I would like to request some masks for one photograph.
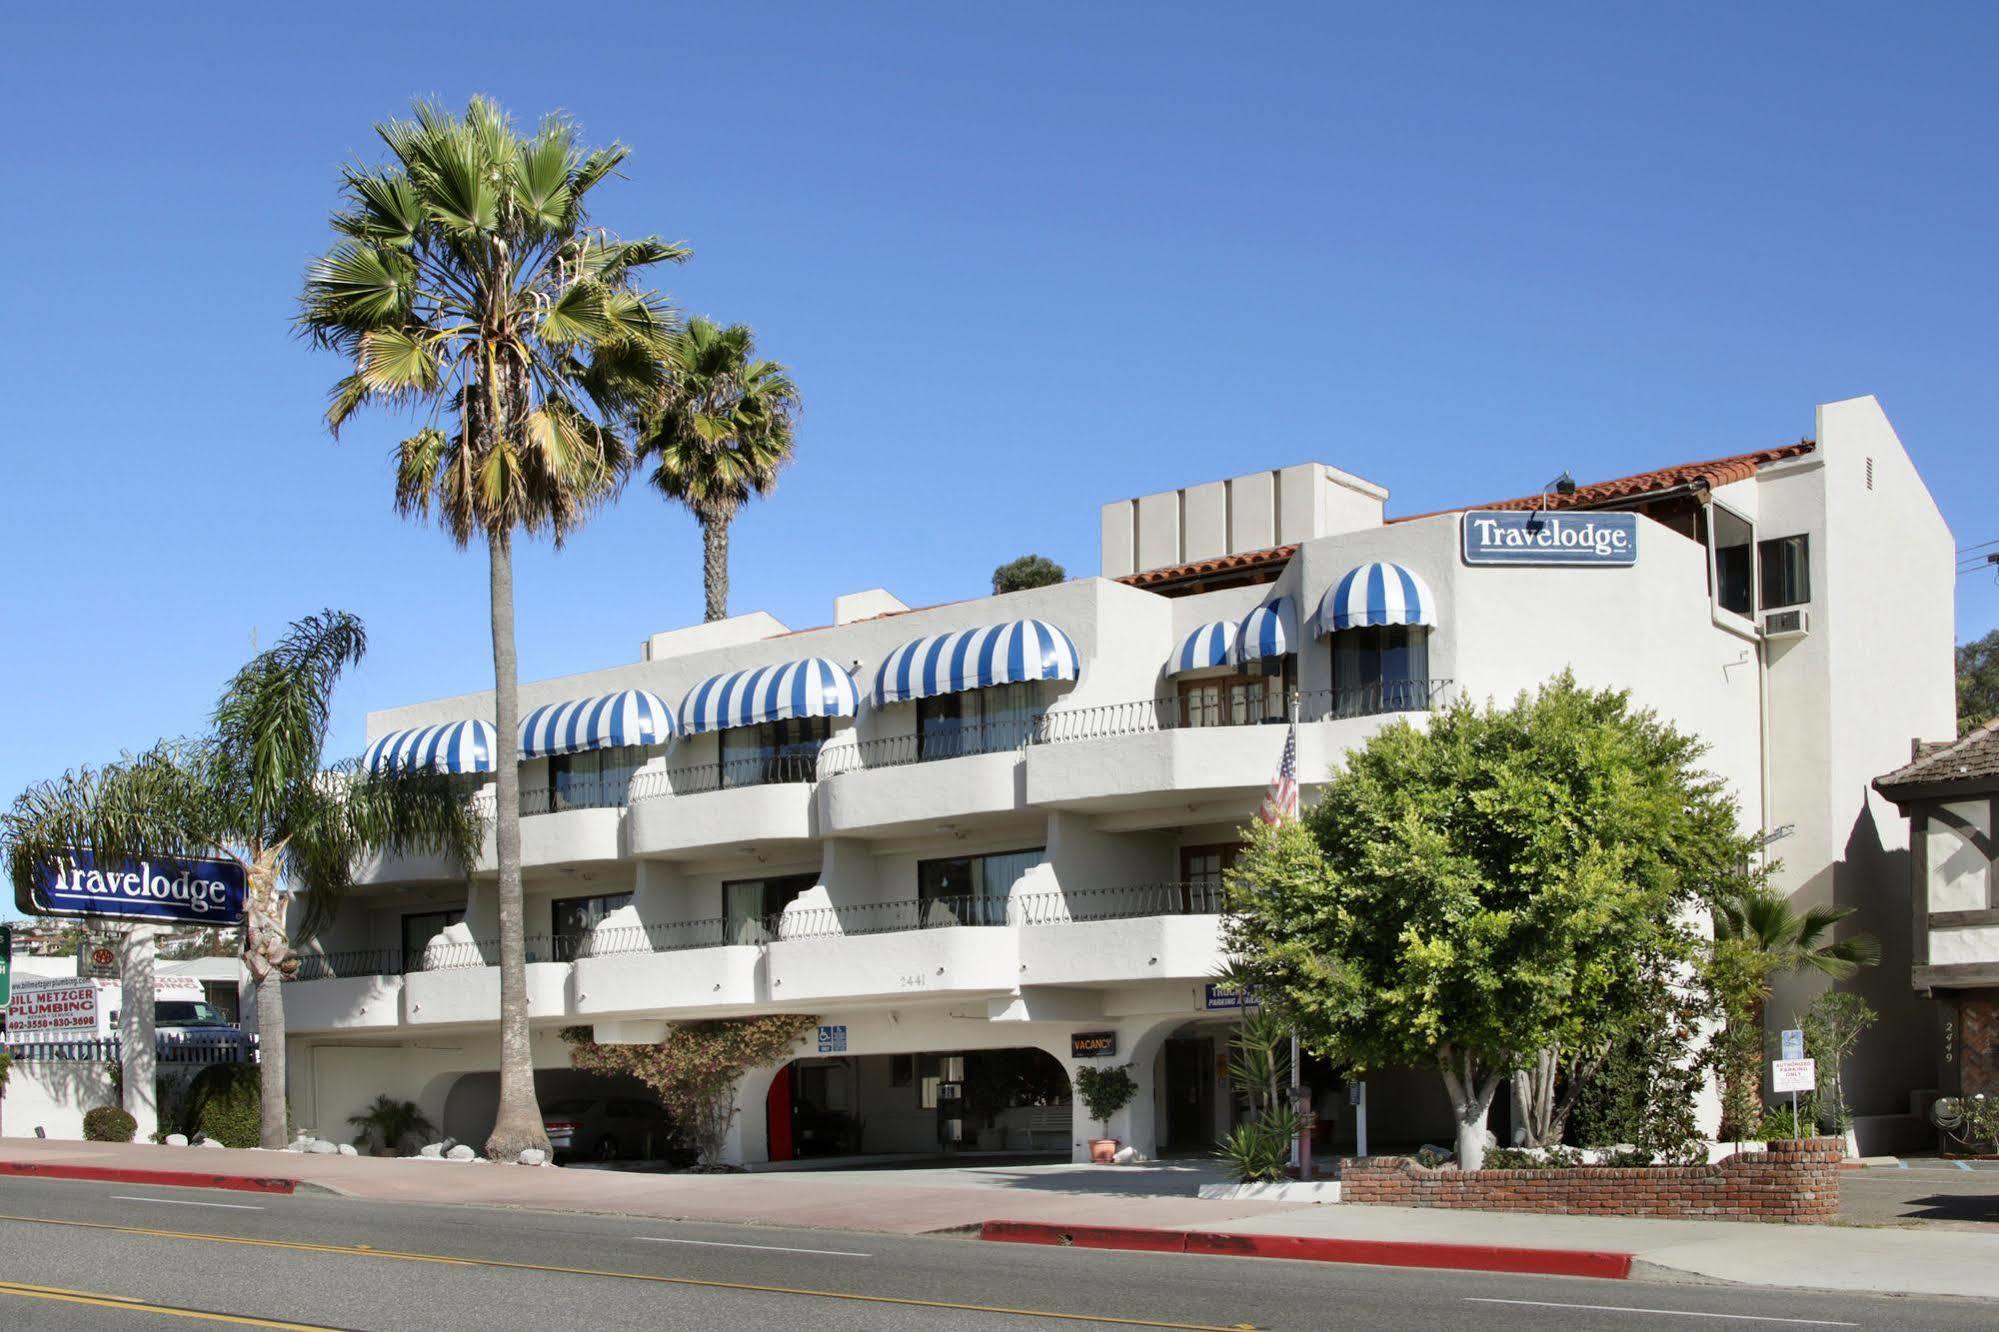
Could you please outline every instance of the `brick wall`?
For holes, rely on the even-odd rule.
[[[1768,1152],[1734,1155],[1713,1166],[1581,1167],[1534,1170],[1431,1171],[1404,1157],[1348,1158],[1341,1163],[1341,1200],[1346,1203],[1558,1214],[1704,1218],[1796,1223],[1832,1221],[1839,1214],[1839,1173],[1845,1145],[1839,1138],[1770,1143]]]
[[[1988,993],[1968,994],[1961,996],[1959,1004],[1960,1082],[1963,1095],[1999,1095],[1999,1000]]]

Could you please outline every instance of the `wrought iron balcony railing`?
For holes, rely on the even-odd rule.
[[[948,895],[824,907],[796,908],[764,916],[732,917],[601,928],[587,933],[528,936],[524,943],[528,962],[572,962],[578,959],[636,955],[958,927],[1035,927],[1164,916],[1219,914],[1225,908],[1221,880],[1212,879],[1011,895]],[[447,971],[498,965],[497,938],[468,941],[434,941],[419,952],[391,948],[311,953],[303,956],[295,981]]]

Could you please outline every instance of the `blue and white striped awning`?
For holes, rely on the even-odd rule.
[[[672,710],[657,696],[645,690],[633,689],[610,694],[542,705],[529,712],[520,725],[520,757],[525,760],[613,747],[667,745],[677,734]]]
[[[1318,633],[1327,634],[1349,629],[1379,626],[1436,626],[1435,599],[1422,579],[1410,570],[1394,563],[1374,562],[1352,569],[1326,594],[1317,611]]]
[[[1278,659],[1297,649],[1298,635],[1295,602],[1287,596],[1255,608],[1246,615],[1236,633],[1234,646],[1230,660],[1236,666],[1267,659]]]
[[[1167,673],[1173,677],[1192,671],[1231,665],[1236,642],[1237,625],[1229,621],[1217,621],[1199,626],[1188,635],[1175,655]]]
[[[888,654],[878,671],[873,700],[880,706],[1004,684],[1048,680],[1075,680],[1080,672],[1080,657],[1072,640],[1060,629],[1039,619],[1024,619],[917,639],[903,644]]]
[[[371,743],[363,753],[363,769],[371,773],[427,769],[450,774],[486,773],[495,770],[498,734],[493,724],[478,720],[466,720],[390,732]]]
[[[851,676],[834,661],[816,657],[713,676],[688,692],[678,714],[682,732],[691,735],[791,718],[855,716],[859,708],[859,690]]]

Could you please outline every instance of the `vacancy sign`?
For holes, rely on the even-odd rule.
[[[1812,1092],[1817,1087],[1815,1060],[1810,1058],[1778,1059],[1772,1063],[1772,1084],[1774,1093]]]

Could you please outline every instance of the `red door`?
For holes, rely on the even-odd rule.
[[[781,1068],[773,1080],[767,1095],[766,1112],[768,1159],[772,1161],[786,1161],[794,1159],[792,1124],[792,1066],[788,1064]]]

